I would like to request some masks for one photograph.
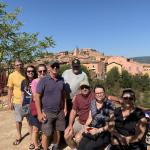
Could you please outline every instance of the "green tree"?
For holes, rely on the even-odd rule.
[[[89,71],[86,66],[82,65],[81,64],[81,69],[87,74],[90,85],[92,81]]]
[[[17,17],[21,10],[17,9],[12,13],[8,13],[6,10],[7,5],[4,3],[0,2],[0,63],[4,61],[4,62],[11,63],[14,59],[19,58],[21,58],[25,63],[34,61],[35,58],[41,55],[41,53],[45,52],[48,47],[53,47],[55,44],[52,38],[53,37],[45,37],[44,40],[38,40],[38,37],[39,33],[34,33],[30,34],[25,32],[20,32],[20,29],[23,25],[23,23],[19,21],[18,21]]]
[[[112,87],[117,83],[119,83],[120,79],[120,75],[117,67],[112,68],[107,74],[106,81],[106,83],[108,87]]]
[[[141,89],[144,93],[144,91],[149,91],[150,89],[150,79],[148,75],[149,74],[144,74],[146,75],[141,76]]]
[[[115,67],[111,69],[107,74],[106,81],[106,85],[107,93],[111,95],[118,96],[119,95],[120,87],[120,74],[117,67]]]
[[[101,85],[105,87],[105,81],[97,78],[93,79],[92,78],[91,87],[93,88],[97,85]]]
[[[62,73],[66,70],[70,68],[70,65],[66,64],[62,64],[64,65],[60,65],[60,67],[59,74],[62,75]]]
[[[132,86],[132,78],[131,74],[128,73],[128,71],[124,70],[123,69],[121,77],[120,82],[122,88],[131,88]]]
[[[139,74],[137,74],[133,76],[132,79],[132,85],[133,89],[141,91],[142,87],[141,89],[141,82],[142,84],[141,80],[142,82],[141,77],[141,75]]]

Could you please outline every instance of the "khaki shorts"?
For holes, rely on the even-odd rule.
[[[75,120],[74,125],[73,123],[74,134],[76,134],[80,132],[82,133],[84,130],[84,125],[80,124],[79,119],[78,121],[78,116]]]
[[[15,117],[16,122],[22,122],[22,114],[21,116],[22,110],[22,105],[20,104],[13,104],[14,109]]]

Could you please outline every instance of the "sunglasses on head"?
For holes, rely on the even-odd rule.
[[[27,70],[27,73],[34,73],[34,70]]]
[[[41,73],[44,72],[42,73],[46,73],[46,70],[40,70],[37,72]]]
[[[80,87],[81,91],[83,89],[89,89],[89,86],[85,85],[84,85]]]
[[[124,100],[134,100],[134,98],[132,97],[123,97]]]

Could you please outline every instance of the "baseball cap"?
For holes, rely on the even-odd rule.
[[[76,58],[72,60],[72,66],[80,66],[80,60],[77,58]]]
[[[84,80],[80,82],[80,87],[84,85],[85,85],[89,87],[90,86],[88,81],[86,80]]]
[[[49,64],[51,67],[54,66],[59,66],[59,61],[57,60],[51,60],[49,63]]]

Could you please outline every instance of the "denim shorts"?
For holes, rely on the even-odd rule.
[[[31,126],[35,126],[36,127],[40,130],[41,128],[41,124],[38,119],[37,116],[33,116],[30,112],[29,117],[29,123]]]
[[[16,122],[22,122],[22,105],[20,104],[13,104],[15,115]]]

